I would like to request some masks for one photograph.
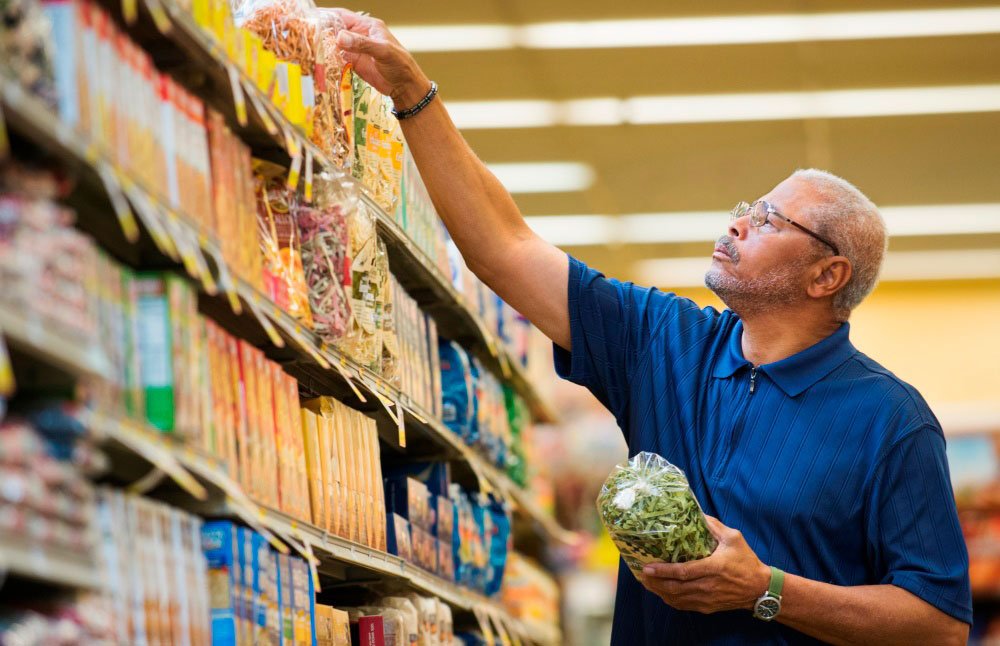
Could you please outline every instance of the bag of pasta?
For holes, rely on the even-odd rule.
[[[285,168],[255,159],[255,176],[257,200],[257,218],[259,238],[263,260],[263,277],[264,291],[278,306],[308,327],[312,327],[312,320],[301,254],[298,228],[295,215],[297,207],[296,196],[286,185]]]
[[[387,213],[393,214],[400,197],[402,178],[404,143],[398,120],[392,115],[392,100],[381,94],[357,75],[353,73],[353,113],[351,117],[354,147],[353,174],[363,184],[377,204]]]
[[[351,321],[347,332],[338,344],[339,348],[358,363],[377,373],[380,369],[382,347],[380,323],[380,314],[378,310],[380,281],[379,242],[374,218],[363,201],[359,201],[356,208],[348,219],[351,265]]]
[[[301,237],[301,253],[313,322],[313,330],[326,342],[335,343],[348,331],[351,321],[351,266],[348,222],[358,203],[357,193],[345,183],[346,178],[325,172],[316,176],[314,183],[314,200],[312,205],[300,204],[297,213],[298,225]]]
[[[350,151],[340,95],[340,84],[345,65],[336,47],[336,36],[344,27],[339,15],[331,11],[322,11],[301,0],[246,0],[235,3],[234,11],[237,25],[247,29],[262,39],[265,48],[282,61],[299,65],[303,85],[311,87],[312,105],[305,128],[311,141],[332,161],[340,168],[348,163]]]
[[[597,506],[603,523],[630,570],[638,577],[644,565],[653,562],[685,562],[707,557],[714,551],[717,542],[708,529],[703,512],[682,471],[658,455],[642,451],[625,463],[617,465],[604,483],[597,501]]]

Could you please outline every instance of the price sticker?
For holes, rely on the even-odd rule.
[[[299,182],[303,161],[302,155],[297,154],[297,155],[292,156],[290,169],[287,180],[287,188],[292,191],[296,190]]]
[[[305,200],[311,203],[313,199],[313,154],[311,148],[306,148],[305,161],[305,183],[304,192]]]
[[[406,448],[405,414],[403,408],[398,399],[394,402],[397,416],[398,440],[399,446],[402,448]]]
[[[98,160],[96,164],[96,169],[103,183],[123,233],[128,241],[134,243],[139,239],[139,229],[138,224],[120,185],[118,178],[113,169],[106,161]]]
[[[12,395],[16,387],[13,369],[9,353],[1,330],[0,333],[0,396],[8,397]]]
[[[239,72],[235,66],[231,63],[227,65],[227,71],[236,112],[237,122],[242,127],[246,127],[248,123],[248,116],[247,111],[246,98],[240,78]]]
[[[138,4],[137,0],[122,0],[121,4],[123,17],[127,25],[133,25],[136,21],[138,17]]]
[[[152,17],[155,25],[161,34],[167,34],[171,31],[172,25],[169,17],[160,0],[146,0],[146,6]]]
[[[8,136],[5,119],[3,114],[2,105],[0,105],[0,159],[4,159],[9,155],[10,149],[9,137]]]

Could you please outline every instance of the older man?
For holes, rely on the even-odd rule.
[[[640,582],[624,567],[620,568],[612,643],[626,645],[674,643],[965,643],[971,618],[967,555],[954,507],[941,427],[916,390],[851,346],[848,315],[875,286],[887,241],[883,222],[874,205],[851,184],[824,171],[797,171],[757,201],[738,204],[713,253],[705,283],[730,307],[721,313],[673,295],[609,279],[540,239],[528,228],[510,196],[471,151],[435,95],[436,88],[380,21],[342,11],[348,30],[337,41],[360,75],[394,100],[408,142],[437,209],[473,271],[554,341],[557,368],[563,376],[589,388],[615,415],[632,453],[657,452],[684,470],[707,513],[720,545],[712,556],[694,563],[648,565]]]

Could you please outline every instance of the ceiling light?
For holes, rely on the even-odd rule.
[[[515,128],[546,127],[557,123],[558,106],[555,102],[542,100],[512,100],[508,101],[459,102],[455,101],[447,103],[447,110],[458,127],[464,129]]]
[[[439,52],[462,51],[495,50],[510,49],[516,45],[518,30],[514,26],[463,24],[456,25],[405,26],[392,27],[392,34],[411,52]]]
[[[849,12],[810,14],[783,14],[680,18],[543,23],[526,26],[516,39],[520,45],[528,48],[557,49],[724,45],[940,36],[949,36],[1000,32],[1000,8],[963,8],[950,9]]]
[[[543,127],[561,125],[584,126],[631,124],[669,124],[813,119],[1000,111],[1000,84],[994,85],[946,86],[910,88],[837,90],[793,92],[647,96],[621,100],[610,98],[587,99],[558,102],[539,100],[448,102],[448,109],[460,129],[481,129]]]
[[[526,218],[530,228],[541,237],[556,245],[570,246],[599,244],[593,241],[600,240],[602,245],[614,237],[614,219],[609,217],[584,215],[579,216],[567,215],[563,216]]]
[[[498,24],[462,24],[392,27],[394,35],[412,52],[438,52],[511,49],[517,47],[544,49],[576,49],[638,47],[728,45],[770,43],[951,36],[996,33],[1000,32],[1000,7],[817,13],[813,14],[760,14],[733,16],[534,23],[522,27]]]
[[[632,214],[615,217],[603,215],[541,216],[527,217],[529,225],[551,243],[562,246],[582,246],[624,243],[637,244],[663,244],[693,242],[712,242],[725,233],[728,220],[728,211],[675,212]],[[1000,203],[954,204],[881,207],[880,211],[885,219],[890,237],[1000,234]]]
[[[544,162],[542,163],[514,163],[488,164],[489,169],[511,193],[537,193],[582,191],[588,189],[594,181],[594,170],[586,164],[571,162]]]
[[[880,279],[884,282],[895,282],[1000,278],[1000,249],[967,249],[963,250],[947,250],[892,252],[887,254]],[[655,285],[664,288],[703,287],[705,273],[710,265],[710,257],[706,252],[706,256],[650,259],[636,262],[632,268],[639,284]]]

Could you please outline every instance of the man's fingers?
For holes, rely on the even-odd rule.
[[[642,573],[646,576],[677,581],[690,581],[701,578],[713,573],[712,565],[706,563],[707,559],[684,563],[652,563],[645,565]]]
[[[341,31],[338,36],[337,43],[342,50],[348,53],[363,54],[367,54],[377,58],[385,57],[383,56],[388,53],[388,43],[377,41],[371,38],[349,31]]]
[[[321,11],[329,11],[336,14],[343,22],[346,28],[352,31],[363,30],[367,34],[367,22],[372,19],[359,13],[342,8],[322,8]]]
[[[723,523],[713,516],[705,515],[707,526],[712,535],[720,542],[727,528]]]

